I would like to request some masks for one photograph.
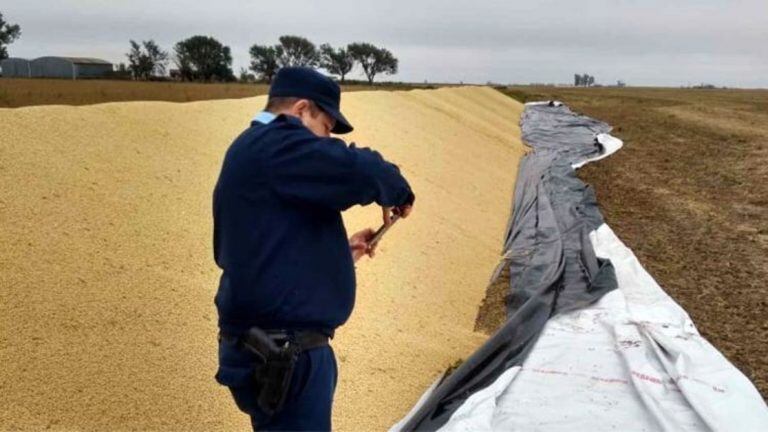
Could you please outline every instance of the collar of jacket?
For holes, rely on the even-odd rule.
[[[278,115],[268,111],[260,111],[252,120],[252,122],[258,122],[264,124],[268,124],[278,117]]]
[[[276,115],[271,113],[267,113],[273,116],[270,120],[267,116],[261,117],[262,112],[254,118],[251,123],[251,126],[260,125],[264,125],[279,121],[281,122],[285,121],[294,123],[298,125],[304,125],[299,118],[283,114]]]

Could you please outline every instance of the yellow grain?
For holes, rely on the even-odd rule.
[[[226,389],[216,384],[216,313],[213,302],[218,275],[211,252],[211,194],[226,147],[264,104],[264,96],[248,99],[185,103],[131,102],[78,107],[48,106],[0,110],[0,381],[0,429],[39,430],[247,430],[248,421],[235,407]],[[489,88],[454,88],[429,91],[344,93],[342,106],[357,130],[349,139],[375,148],[400,166],[418,195],[413,217],[398,223],[382,241],[376,259],[358,262],[358,291],[356,311],[332,342],[341,368],[334,417],[335,427],[341,430],[382,430],[401,417],[429,384],[447,365],[471,353],[486,337],[472,332],[474,317],[500,249],[519,157],[524,152],[517,123],[523,106]],[[369,207],[353,209],[344,215],[349,232],[380,225],[380,210]]]

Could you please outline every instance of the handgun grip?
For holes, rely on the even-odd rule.
[[[257,355],[265,364],[268,359],[273,358],[279,354],[280,350],[278,347],[266,332],[256,327],[252,327],[247,332],[243,339],[243,345],[250,351]]]

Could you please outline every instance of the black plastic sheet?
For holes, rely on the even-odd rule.
[[[488,341],[437,386],[411,418],[404,425],[402,430],[436,430],[445,424],[456,409],[472,394],[489,386],[508,368],[522,364],[535,343],[548,319],[556,314],[585,307],[599,300],[603,295],[617,287],[613,266],[609,261],[597,258],[588,236],[589,232],[599,227],[603,222],[593,189],[579,180],[571,165],[599,155],[603,150],[596,136],[610,131],[610,126],[594,119],[576,114],[563,104],[551,103],[527,104],[521,119],[523,140],[534,150],[521,160],[514,198],[513,211],[506,233],[501,265],[509,266],[510,289],[507,301],[507,321]]]

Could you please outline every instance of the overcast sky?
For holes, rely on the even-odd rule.
[[[8,48],[11,56],[32,58],[44,55],[100,57],[115,63],[124,62],[129,40],[153,39],[169,52],[178,40],[197,34],[213,36],[232,48],[235,74],[249,63],[248,49],[251,44],[275,44],[279,35],[294,34],[307,37],[317,44],[345,45],[355,41],[367,41],[390,49],[400,60],[400,73],[388,79],[421,82],[430,82],[570,83],[575,72],[593,74],[598,82],[609,84],[621,79],[632,85],[677,86],[704,82],[719,85],[746,87],[768,87],[768,0],[558,0],[503,1],[499,0],[384,0],[373,2],[358,0],[319,1],[303,0],[279,1],[227,0],[214,1],[168,0],[158,1],[40,0],[3,0],[0,9],[7,21],[21,25],[23,36]]]

